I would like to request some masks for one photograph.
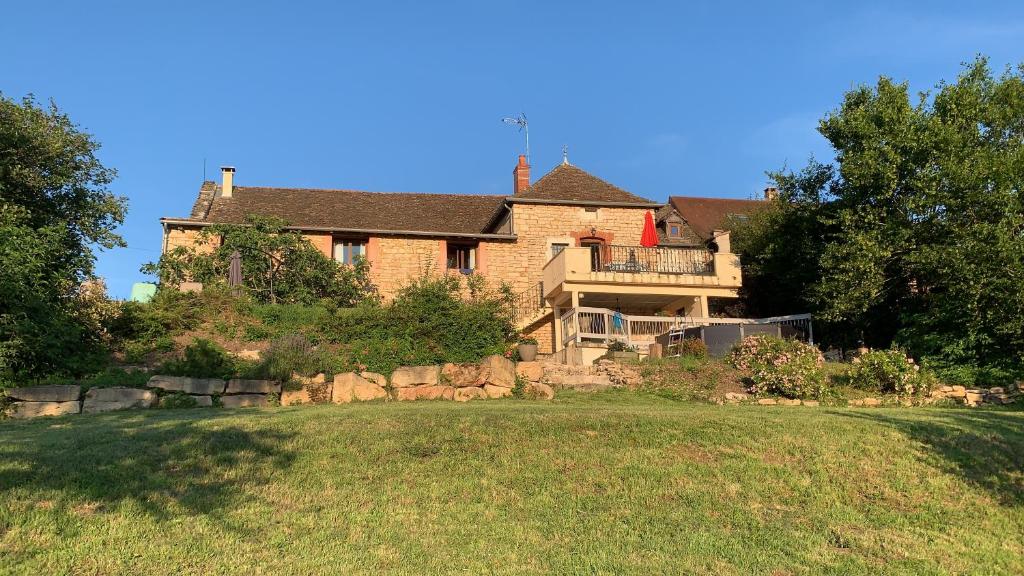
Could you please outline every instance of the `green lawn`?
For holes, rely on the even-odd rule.
[[[791,407],[721,406],[676,402],[622,391],[588,396],[565,394],[553,403],[517,401],[435,402],[299,407],[282,409],[146,411],[0,423],[0,572],[16,574],[494,574],[658,574],[662,573],[777,574],[1024,573],[1024,412],[1005,410],[927,409],[846,409]]]

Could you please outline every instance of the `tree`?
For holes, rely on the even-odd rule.
[[[324,255],[298,232],[288,230],[281,219],[250,215],[244,224],[218,224],[205,228],[198,234],[196,246],[181,246],[163,255],[158,263],[144,265],[143,272],[157,275],[163,284],[176,285],[187,280],[211,284],[226,284],[232,254],[237,251],[240,255],[244,287],[253,297],[263,302],[312,303],[326,298],[342,306],[351,306],[362,301],[376,299],[376,289],[368,279],[369,266],[362,258],[352,266],[343,265]]]
[[[1024,66],[995,77],[982,57],[967,65],[954,84],[939,83],[935,95],[921,94],[912,100],[906,85],[882,77],[873,88],[861,87],[847,93],[840,108],[824,117],[818,129],[835,148],[836,159],[830,173],[812,163],[808,173],[775,175],[781,185],[802,182],[825,193],[817,199],[789,198],[797,207],[784,207],[773,232],[789,234],[796,213],[814,214],[808,223],[811,234],[822,242],[817,255],[800,251],[796,269],[815,270],[813,281],[800,280],[801,295],[823,318],[862,333],[870,345],[883,346],[896,341],[945,370],[974,371],[966,380],[1019,369],[1024,351],[1024,135]],[[782,253],[749,243],[752,253],[743,255],[771,275],[782,290],[793,287],[782,280]]]
[[[91,135],[82,131],[52,103],[44,109],[29,95],[19,103],[0,95],[0,271],[0,380],[0,384],[57,373],[76,374],[88,369],[101,353],[96,347],[99,336],[86,329],[75,299],[79,285],[92,274],[95,246],[110,248],[125,244],[113,230],[123,221],[127,200],[112,194],[108,188],[116,173],[102,165],[95,155],[99,145]]]

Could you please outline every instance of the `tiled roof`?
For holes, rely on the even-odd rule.
[[[202,215],[201,205],[208,193],[205,184],[199,194],[191,219],[215,223],[242,223],[248,214],[279,217],[295,228],[326,228],[330,229],[429,232],[441,234],[478,234],[490,232],[487,228],[505,205],[505,197],[492,195],[431,194],[427,193],[394,193],[341,190],[257,187],[235,186],[231,198],[218,196],[211,199],[206,214]]]
[[[526,190],[512,197],[513,201],[520,199],[549,201],[622,203],[641,204],[653,204],[650,200],[634,195],[603,180],[571,164],[563,163],[558,166],[539,179]]]
[[[678,196],[670,196],[669,202],[676,211],[690,226],[694,231],[705,239],[711,239],[713,229],[727,228],[731,218],[735,216],[746,217],[765,206],[764,201],[717,198],[713,198]]]

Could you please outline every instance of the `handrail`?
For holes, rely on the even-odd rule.
[[[634,273],[684,274],[692,275],[715,275],[714,254],[707,249],[673,247],[652,247],[621,245],[608,245],[600,248],[600,262],[592,262],[592,271]]]
[[[539,282],[528,289],[513,296],[510,303],[511,307],[511,316],[514,324],[517,326],[521,323],[534,317],[547,308],[544,298],[543,286],[543,282]]]

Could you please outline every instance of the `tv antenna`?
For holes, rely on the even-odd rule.
[[[528,165],[530,162],[529,134],[527,118],[524,113],[520,113],[517,117],[506,117],[502,119],[503,123],[510,125],[515,125],[519,127],[519,131],[525,133],[525,150]]]

